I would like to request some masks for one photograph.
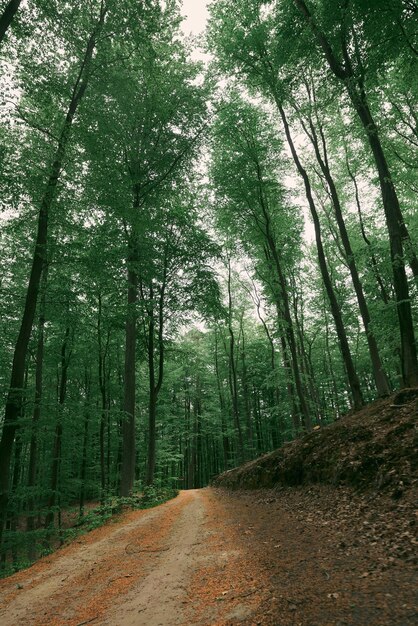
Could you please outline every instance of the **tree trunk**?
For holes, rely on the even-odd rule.
[[[363,399],[359,381],[352,358],[338,302],[335,295],[328,269],[324,250],[322,242],[320,222],[313,197],[309,178],[298,157],[291,135],[285,112],[279,100],[277,104],[282,119],[287,140],[297,169],[304,182],[305,191],[314,224],[319,265],[322,277],[328,297],[336,328],[343,360],[346,370],[355,409],[359,409],[363,404]]]
[[[238,384],[235,357],[235,337],[232,325],[232,302],[231,279],[231,266],[229,258],[228,261],[228,330],[230,339],[229,344],[229,380],[234,424],[238,437],[238,445],[239,461],[241,464],[244,460],[244,453],[243,438],[239,412],[238,395]]]
[[[379,396],[387,396],[390,392],[389,383],[381,361],[376,339],[373,333],[371,319],[354,255],[342,212],[338,191],[329,167],[326,143],[324,134],[321,126],[319,129],[323,151],[323,157],[321,154],[318,138],[315,128],[310,118],[310,133],[304,125],[306,133],[309,137],[314,148],[315,154],[320,167],[329,188],[336,220],[344,250],[346,260],[349,268],[361,315],[366,335],[372,367],[372,371],[377,391]]]
[[[319,29],[304,0],[293,0],[307,22],[324,53],[329,66],[336,77],[343,82],[355,110],[366,134],[374,159],[378,174],[390,245],[394,287],[396,296],[401,343],[401,352],[403,381],[405,386],[418,386],[418,362],[408,281],[405,269],[403,245],[405,241],[409,255],[411,268],[416,278],[418,278],[418,260],[412,247],[411,241],[403,217],[394,183],[380,138],[378,129],[370,110],[364,87],[364,77],[355,76],[352,65],[347,44],[343,35],[341,39],[342,49],[345,65],[341,65],[324,33]]]
[[[100,455],[101,498],[102,503],[104,501],[109,477],[106,466],[105,449],[105,434],[108,421],[108,405],[106,383],[106,365],[107,355],[110,338],[110,331],[108,331],[105,345],[103,345],[102,316],[102,299],[100,293],[98,296],[98,316],[97,327],[98,349],[98,370],[99,386],[101,398],[101,411],[99,437]]]
[[[290,403],[291,412],[294,435],[296,435],[300,433],[302,426],[300,420],[296,397],[295,395],[293,378],[291,374],[291,365],[288,350],[286,339],[284,332],[281,332],[280,339],[282,354],[283,367],[286,374],[286,381],[287,393]]]
[[[244,402],[246,422],[246,438],[248,443],[247,446],[249,450],[249,458],[253,458],[254,448],[252,420],[249,392],[247,370],[245,346],[245,335],[243,321],[243,315],[241,315],[240,322],[240,328],[242,339],[241,359],[242,369],[241,379],[244,398]]]
[[[150,383],[148,415],[148,451],[147,462],[146,485],[148,486],[152,485],[154,481],[156,461],[156,425],[157,403],[157,397],[154,389],[151,385],[151,375],[150,377]]]
[[[130,244],[127,266],[128,264],[127,275],[128,284],[127,295],[127,308],[125,330],[125,362],[124,385],[124,417],[122,425],[122,456],[120,490],[120,495],[126,497],[132,493],[135,475],[135,457],[136,453],[135,436],[135,414],[136,360],[136,306],[138,282],[137,269],[134,265],[137,257],[135,249],[136,241]]]
[[[409,387],[418,386],[418,368],[417,353],[409,289],[407,276],[405,271],[403,241],[407,241],[407,246],[411,245],[409,236],[406,230],[398,199],[378,133],[378,131],[369,108],[363,91],[361,97],[354,94],[349,94],[365,130],[373,153],[378,172],[390,244],[394,288],[396,296],[401,343],[401,356],[403,379],[404,385]],[[414,254],[411,260],[411,265],[415,278],[418,278],[418,263]]]
[[[58,494],[62,443],[63,426],[62,419],[62,411],[66,396],[67,386],[68,368],[71,354],[70,337],[70,328],[67,327],[61,350],[61,371],[59,388],[58,407],[58,416],[55,431],[52,458],[50,490],[50,494],[47,505],[48,511],[45,520],[45,529],[51,529],[54,522],[55,507],[59,504],[59,492]]]
[[[156,460],[156,425],[157,403],[158,393],[156,389],[155,374],[154,355],[155,350],[154,341],[155,325],[153,307],[153,289],[151,284],[150,291],[150,298],[151,302],[150,306],[149,317],[148,356],[149,382],[148,429],[148,451],[147,460],[146,485],[149,486],[153,484],[154,480]]]
[[[34,253],[21,324],[14,352],[9,391],[7,396],[2,434],[0,442],[0,540],[7,508],[10,471],[10,462],[16,430],[19,422],[26,357],[36,309],[43,265],[46,257],[49,212],[55,196],[62,169],[74,117],[88,85],[89,71],[98,35],[103,25],[107,9],[102,7],[98,23],[89,38],[79,72],[73,90],[71,99],[60,135],[46,188],[40,206]]]
[[[164,341],[163,337],[164,327],[164,315],[165,293],[167,282],[167,278],[168,260],[166,251],[164,256],[162,281],[159,289],[158,312],[157,320],[158,322],[157,345],[158,367],[157,375],[156,377],[154,364],[155,344],[154,338],[155,330],[154,307],[154,293],[152,281],[150,287],[149,325],[148,342],[149,384],[149,427],[148,450],[148,459],[146,481],[146,485],[152,485],[154,481],[155,468],[156,462],[156,425],[157,403],[159,394],[163,383],[164,365]]]
[[[257,315],[263,327],[270,347],[271,361],[271,367],[274,383],[274,404],[273,406],[275,418],[275,426],[278,433],[278,439],[282,443],[285,426],[280,409],[280,392],[276,362],[276,354],[274,342],[267,324],[261,313],[261,302],[256,290],[255,285],[253,285],[255,293],[255,302],[257,311]],[[287,383],[287,390],[290,402],[293,410],[292,419],[293,424],[298,432],[299,428],[299,425],[293,390],[291,386]],[[286,377],[288,380],[288,373],[286,373]],[[296,428],[297,423],[298,427]]]
[[[199,376],[196,375],[195,389],[194,396],[193,406],[194,428],[196,440],[195,450],[196,448],[196,458],[195,479],[194,483],[196,488],[202,488],[204,483],[204,479],[203,475],[204,471],[203,448],[201,428],[201,412],[200,389],[200,383]]]
[[[346,154],[346,165],[349,176],[353,183],[355,190],[356,203],[362,237],[369,250],[371,264],[373,273],[376,280],[382,301],[386,304],[391,300],[379,271],[378,263],[373,251],[371,242],[368,237],[366,232],[363,218],[358,186],[356,178],[350,167],[347,152]]]
[[[6,32],[10,25],[15,15],[18,10],[22,0],[10,0],[6,6],[0,18],[0,45],[3,40],[5,36]]]
[[[215,368],[217,383],[219,401],[221,420],[222,445],[223,455],[223,462],[224,460],[223,468],[224,470],[228,469],[228,463],[230,456],[230,448],[229,439],[227,435],[227,429],[225,421],[225,401],[222,389],[220,374],[218,351],[218,346],[217,331],[215,328]]]
[[[84,515],[84,511],[86,488],[87,466],[87,448],[88,440],[90,403],[91,379],[86,367],[85,378],[85,395],[83,440],[82,449],[82,460],[80,476],[80,480],[81,486],[80,486],[79,509],[79,516],[81,519]]]
[[[294,290],[293,305],[296,333],[299,340],[300,352],[300,361],[303,363],[307,381],[306,386],[309,391],[311,399],[311,405],[315,414],[317,424],[319,421],[319,402],[317,394],[317,390],[315,381],[315,377],[309,360],[305,346],[305,336],[303,320],[303,302],[301,306],[301,316],[299,316],[298,305],[298,298],[295,291],[297,290],[295,280],[294,282]]]
[[[311,418],[306,401],[301,379],[293,323],[290,311],[288,290],[285,276],[274,236],[271,227],[271,221],[268,204],[267,200],[264,193],[264,183],[260,166],[258,162],[256,163],[259,186],[259,199],[264,219],[265,232],[263,233],[266,240],[265,255],[268,262],[273,259],[274,268],[277,276],[277,281],[279,293],[275,294],[277,304],[277,308],[282,314],[284,330],[291,355],[291,364],[293,376],[297,397],[301,412],[305,429],[309,432],[312,427]]]
[[[328,365],[329,373],[331,379],[332,393],[335,399],[335,410],[336,416],[338,419],[341,415],[339,401],[339,395],[336,379],[334,373],[333,363],[331,357],[329,337],[329,330],[328,315],[325,298],[324,296],[324,310],[325,332],[326,360],[326,364]],[[327,403],[324,404],[327,406]]]
[[[33,493],[36,483],[36,477],[38,453],[38,427],[41,414],[41,407],[43,388],[43,375],[44,345],[46,296],[48,265],[45,265],[42,273],[41,298],[38,327],[38,334],[36,355],[35,378],[35,393],[33,414],[31,428],[32,428],[29,452],[28,477],[27,481],[29,497],[28,498],[28,514],[26,522],[26,528],[29,535],[29,542],[28,557],[30,561],[35,560],[36,556],[35,541],[32,534],[35,529],[35,501]]]
[[[276,268],[278,274],[281,292],[281,298],[284,332],[286,336],[286,341],[290,351],[291,359],[291,367],[298,400],[305,430],[309,432],[312,428],[311,416],[306,401],[305,393],[303,387],[301,377],[301,371],[298,357],[293,321],[291,317],[288,290],[286,280],[282,270],[277,251],[276,246],[271,244]]]

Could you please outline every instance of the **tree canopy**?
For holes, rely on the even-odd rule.
[[[59,2],[52,0],[0,3],[0,74],[3,97],[0,103],[0,241],[1,285],[0,376],[2,405],[0,447],[0,549],[2,569],[7,572],[36,557],[66,537],[61,512],[75,507],[81,520],[88,502],[105,503],[162,487],[189,488],[205,486],[217,473],[257,456],[398,388],[418,385],[417,335],[418,221],[416,210],[418,125],[417,98],[418,4],[411,0],[211,0],[210,17],[200,44],[211,57],[208,63],[193,60],[194,42],[183,35],[181,0]]]

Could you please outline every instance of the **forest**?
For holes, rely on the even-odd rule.
[[[417,335],[418,145],[418,3],[414,0],[211,0],[206,31],[197,39],[184,34],[180,0],[87,0],[79,2],[52,0],[3,0],[0,5],[0,225],[0,389],[0,568],[6,573],[47,553],[64,534],[63,514],[73,508],[82,519],[90,502],[105,504],[141,493],[204,487],[218,474],[255,458],[398,389],[418,387]]]

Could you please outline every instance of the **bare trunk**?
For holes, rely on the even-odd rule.
[[[259,163],[256,162],[257,176],[259,184],[259,200],[264,219],[265,230],[264,235],[266,240],[265,255],[268,262],[272,259],[276,276],[278,291],[275,295],[277,303],[277,307],[280,312],[283,319],[283,326],[291,356],[291,365],[296,392],[304,427],[309,432],[312,427],[311,416],[306,401],[300,374],[300,370],[295,337],[292,318],[290,311],[288,290],[286,278],[283,270],[274,235],[271,226],[271,221],[268,203],[264,191],[264,181]]]
[[[87,467],[87,449],[88,439],[90,403],[91,381],[91,377],[86,368],[85,377],[85,395],[83,440],[82,449],[82,460],[80,476],[80,483],[79,514],[80,518],[84,516],[84,510],[86,489]]]
[[[129,254],[127,275],[128,281],[127,308],[125,328],[125,362],[124,385],[124,416],[122,426],[122,455],[120,489],[120,495],[126,497],[132,494],[135,474],[135,457],[136,453],[135,438],[135,421],[136,353],[136,315],[137,287],[138,281],[136,268],[132,265],[136,259],[135,251],[131,249]]]
[[[153,484],[154,478],[156,459],[156,407],[157,399],[155,379],[154,350],[154,335],[155,331],[154,314],[153,308],[154,304],[153,297],[153,288],[151,284],[150,291],[150,301],[148,339],[148,358],[149,380],[148,433],[148,451],[147,462],[146,485],[149,486]]]
[[[243,316],[241,316],[240,322],[242,341],[241,357],[242,369],[242,373],[241,377],[244,400],[246,423],[246,436],[250,453],[249,457],[253,459],[254,449],[253,432],[252,423],[251,406],[250,408],[249,392],[247,370],[245,346],[245,333],[243,323]]]
[[[22,0],[10,0],[6,6],[0,18],[0,43],[2,42],[9,27],[14,17],[18,10]]]
[[[165,295],[167,284],[168,259],[166,250],[164,257],[162,281],[159,290],[158,309],[157,322],[158,326],[157,337],[157,349],[155,350],[155,345],[154,292],[152,282],[150,288],[149,326],[148,345],[149,371],[149,428],[148,451],[148,460],[146,482],[147,485],[151,485],[154,479],[156,460],[156,426],[157,404],[158,398],[163,382],[165,353],[164,352],[164,317]],[[154,357],[156,351],[157,355],[157,375],[155,371]]]
[[[108,406],[106,382],[106,364],[109,341],[110,341],[110,331],[108,331],[105,345],[103,345],[102,314],[102,302],[101,294],[98,295],[98,316],[97,327],[98,349],[98,370],[99,386],[101,398],[101,412],[99,436],[100,452],[101,497],[103,503],[108,485],[109,474],[105,456],[105,438],[106,428],[108,421]],[[109,441],[108,443],[108,451],[109,449]]]
[[[404,243],[414,277],[418,278],[418,260],[412,246],[408,231],[404,221],[399,201],[393,180],[379,135],[379,131],[370,110],[364,87],[364,76],[356,76],[354,72],[347,43],[343,30],[341,40],[344,65],[340,63],[324,33],[319,28],[306,4],[305,0],[293,0],[307,22],[324,53],[330,69],[338,79],[342,81],[345,87],[365,132],[373,155],[378,174],[390,245],[394,287],[396,296],[401,344],[401,354],[403,381],[405,386],[418,386],[418,362],[408,281],[405,269],[404,258]]]
[[[31,428],[32,428],[29,453],[28,477],[27,481],[29,497],[28,498],[28,514],[26,522],[27,531],[32,534],[35,529],[35,501],[33,493],[36,483],[36,478],[38,455],[38,426],[41,414],[41,407],[43,388],[44,335],[46,318],[45,314],[47,279],[48,267],[46,264],[43,270],[41,292],[42,292],[39,315],[35,375],[35,390],[34,407]],[[28,555],[30,562],[36,558],[35,543],[33,535],[29,535],[29,546]]]
[[[58,413],[53,446],[50,489],[50,495],[48,499],[48,512],[45,519],[45,528],[49,529],[52,528],[54,521],[55,508],[60,505],[59,498],[59,480],[61,460],[62,436],[63,432],[62,415],[63,406],[66,398],[68,370],[71,354],[71,347],[70,328],[67,327],[61,350],[61,368],[58,403]]]
[[[26,357],[36,309],[43,266],[46,256],[49,211],[54,200],[59,180],[75,114],[87,88],[90,66],[96,44],[97,37],[103,25],[106,11],[102,8],[98,22],[88,41],[80,70],[73,89],[72,96],[59,139],[47,185],[40,204],[34,253],[21,324],[14,352],[9,391],[6,402],[2,434],[0,442],[0,544],[9,494],[10,462],[15,434],[18,426],[22,400],[22,392]]]
[[[321,127],[319,129],[323,151],[323,156],[321,155],[318,139],[315,128],[310,119],[310,132],[307,133],[311,140],[320,167],[329,188],[334,209],[335,216],[344,250],[346,260],[349,268],[361,315],[366,335],[372,367],[372,371],[377,391],[379,396],[387,396],[390,392],[389,383],[381,361],[379,352],[376,340],[372,330],[372,324],[369,311],[351,244],[344,220],[338,192],[329,167],[325,137]]]
[[[310,183],[308,175],[300,161],[290,133],[290,130],[284,110],[280,102],[277,103],[283,123],[288,143],[297,169],[304,182],[305,191],[314,224],[319,265],[322,277],[329,301],[340,345],[341,353],[346,370],[355,409],[359,409],[363,404],[363,399],[359,380],[354,365],[343,322],[338,302],[335,295],[328,269],[324,250],[322,242],[320,222],[313,197]]]
[[[356,202],[357,209],[362,237],[369,250],[371,264],[373,273],[382,299],[385,304],[389,304],[390,297],[384,284],[380,274],[377,260],[373,252],[371,241],[369,239],[366,232],[363,218],[358,186],[356,178],[354,174],[351,170],[347,154],[346,157],[346,165],[348,174],[354,185]]]
[[[354,105],[365,130],[374,156],[379,178],[390,244],[394,288],[396,296],[401,343],[401,356],[403,380],[405,386],[412,387],[418,385],[418,362],[409,288],[404,262],[404,250],[403,241],[408,247],[412,246],[404,223],[398,199],[378,133],[376,126],[363,93],[361,98],[353,95],[351,97]],[[410,258],[413,274],[418,279],[418,263],[414,254]]]
[[[218,345],[217,332],[215,329],[215,369],[217,381],[221,420],[222,443],[224,466],[224,470],[228,468],[228,463],[230,456],[230,448],[229,439],[227,435],[227,429],[225,421],[225,402],[222,387],[220,375],[219,361],[218,354]]]
[[[231,397],[233,419],[238,439],[238,461],[242,463],[244,460],[244,452],[243,437],[239,411],[238,396],[238,384],[235,357],[235,336],[232,324],[232,302],[231,279],[231,266],[229,258],[228,260],[228,320],[229,344],[229,381]]]

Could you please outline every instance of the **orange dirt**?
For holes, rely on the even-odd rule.
[[[30,568],[0,582],[0,625],[5,626],[80,626],[86,624],[116,626],[234,625],[320,626],[408,626],[417,623],[414,608],[413,563],[391,559],[390,566],[377,569],[374,564],[381,563],[386,547],[356,540],[358,533],[352,530],[349,519],[328,521],[321,511],[330,510],[330,493],[318,492],[308,497],[306,492],[251,492],[230,494],[212,489],[182,491],[179,497],[154,509],[124,514],[116,521],[96,530],[40,561]],[[338,500],[337,490],[332,497]]]

